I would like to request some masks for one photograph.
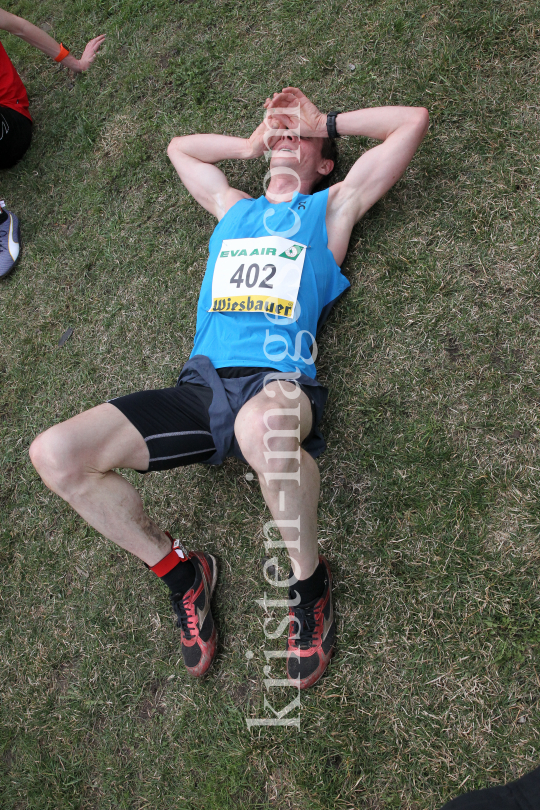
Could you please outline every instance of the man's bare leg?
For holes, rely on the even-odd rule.
[[[105,403],[52,427],[37,437],[30,448],[31,460],[46,485],[71,505],[76,512],[93,527],[106,537],[152,566],[171,551],[171,541],[144,512],[141,499],[135,488],[113,469],[118,467],[144,470],[148,468],[149,456],[146,444],[140,433],[114,405]]]
[[[181,628],[181,647],[185,665],[195,678],[204,675],[215,657],[217,636],[210,608],[210,598],[217,579],[216,561],[211,555],[194,551],[186,556],[171,548],[171,539],[144,513],[141,498],[133,486],[112,469],[117,467],[144,470],[149,466],[149,451],[140,433],[115,405],[107,403],[96,407],[46,431],[35,440],[30,449],[31,459],[46,485],[66,501],[92,526],[106,537],[146,562],[170,589],[172,605]]]
[[[299,445],[311,431],[312,421],[311,405],[308,398],[300,389],[296,389],[297,399],[288,398],[296,387],[293,383],[274,382],[240,409],[235,425],[235,432],[245,458],[258,473],[263,494],[275,520],[299,521],[299,529],[291,527],[280,527],[281,534],[288,551],[296,581],[289,589],[290,602],[289,627],[286,650],[288,682],[299,689],[309,688],[319,680],[329,663],[333,650],[335,635],[335,623],[332,604],[330,567],[324,558],[319,560],[316,531],[319,490],[319,474],[316,462]]]
[[[317,506],[319,497],[320,479],[318,467],[314,460],[300,445],[310,432],[312,424],[312,410],[308,397],[292,383],[282,381],[281,385],[289,394],[298,393],[296,398],[289,398],[282,391],[278,382],[270,382],[264,390],[247,402],[239,412],[235,424],[235,433],[245,458],[258,474],[263,496],[275,520],[300,521],[300,534],[296,528],[280,528],[281,534],[287,546],[294,574],[299,579],[304,580],[311,576],[319,564],[317,540]],[[293,435],[269,436],[269,431],[286,431]],[[268,457],[268,452],[284,454],[282,458]],[[269,414],[278,409],[281,413]],[[266,434],[267,445],[263,442]],[[296,413],[286,413],[292,410]]]

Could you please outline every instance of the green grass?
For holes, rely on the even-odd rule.
[[[0,432],[3,450],[0,539],[0,803],[5,810],[107,809],[434,810],[462,790],[508,781],[538,765],[540,623],[538,616],[540,501],[538,405],[540,297],[538,256],[539,8],[532,2],[454,0],[436,7],[425,2],[226,2],[188,1],[60,2],[19,0],[9,9],[43,25],[79,55],[86,40],[104,31],[108,41],[93,70],[77,79],[14,36],[1,38],[27,86],[36,125],[32,147],[19,166],[1,174],[2,195],[20,218],[25,250],[17,270],[0,285]],[[257,486],[238,462],[129,479],[138,485],[150,514],[177,537],[217,554],[222,569],[214,609],[222,642],[211,675],[202,682],[190,680],[181,666],[178,639],[163,589],[138,562],[99,537],[41,484],[27,459],[27,446],[40,430],[113,396],[142,388],[171,385],[191,349],[197,296],[213,221],[184,191],[165,155],[174,134],[207,130],[246,135],[259,123],[263,98],[287,84],[297,84],[325,110],[391,103],[424,105],[431,111],[431,130],[404,178],[355,230],[344,269],[353,284],[320,338],[319,376],[332,391],[323,427],[330,447],[321,460],[320,538],[335,574],[339,651],[321,684],[302,696],[301,729],[246,730],[246,718],[264,716],[263,650],[283,644],[264,640],[263,620],[262,525],[269,518]],[[260,195],[264,162],[226,165],[232,183]],[[368,142],[341,141],[342,173]],[[292,698],[285,691],[269,698],[277,708]],[[56,344],[67,326],[75,333],[62,349]]]

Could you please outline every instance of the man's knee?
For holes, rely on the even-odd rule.
[[[300,421],[296,414],[290,412],[286,409],[278,409],[270,407],[265,409],[255,408],[236,427],[236,437],[243,455],[248,463],[258,472],[271,470],[275,472],[284,472],[298,469],[301,451],[300,446]]]
[[[55,461],[57,450],[56,431],[56,427],[52,427],[37,436],[30,445],[29,452],[30,459],[37,472],[41,475],[48,469],[56,466]]]
[[[53,427],[38,436],[30,448],[31,460],[46,485],[65,499],[94,475],[101,476],[118,467],[142,470],[147,469],[149,456],[147,445],[140,433],[119,409],[109,403],[104,403]]]
[[[46,485],[61,495],[68,490],[70,484],[75,483],[82,466],[82,460],[77,454],[69,433],[63,424],[59,424],[48,429],[36,437],[29,448],[29,453],[32,464]]]

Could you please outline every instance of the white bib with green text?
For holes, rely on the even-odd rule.
[[[212,304],[208,312],[266,312],[287,317],[292,315],[298,294],[306,250],[306,246],[278,236],[223,240],[214,269],[212,284]]]

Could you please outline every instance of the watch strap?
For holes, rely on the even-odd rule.
[[[341,111],[332,111],[327,113],[327,122],[326,122],[328,137],[334,139],[341,137],[337,131],[336,124],[336,119],[340,112]]]

